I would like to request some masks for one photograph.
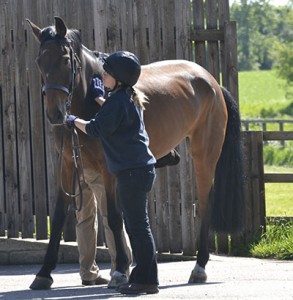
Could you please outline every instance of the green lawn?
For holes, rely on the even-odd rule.
[[[266,210],[266,216],[293,216],[293,183],[266,183],[265,186]],[[267,166],[266,164],[265,169],[265,173],[293,173],[293,168],[288,168],[272,166]]]
[[[262,114],[265,112],[273,115],[276,114],[275,118],[276,117],[281,118],[286,118],[286,116],[279,114],[279,111],[287,106],[290,102],[285,98],[285,94],[284,87],[285,81],[277,77],[275,71],[248,71],[244,72],[239,72],[239,105],[242,119],[253,118],[263,118]]]

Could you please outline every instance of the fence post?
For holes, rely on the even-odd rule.
[[[248,244],[258,239],[265,228],[265,196],[264,179],[263,156],[263,132],[261,131],[242,132],[243,149],[244,159],[243,168],[245,179],[244,187],[245,207],[245,224],[243,232],[240,234],[231,236],[231,241],[232,249],[235,249],[239,246]]]

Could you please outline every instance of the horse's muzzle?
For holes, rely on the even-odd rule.
[[[49,121],[50,125],[54,126],[57,125],[64,125],[64,123],[66,119],[66,118],[65,114],[58,110],[59,111],[57,111],[53,114],[47,112],[47,117]]]

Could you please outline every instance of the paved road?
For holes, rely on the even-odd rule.
[[[269,260],[262,260],[250,258],[240,258],[212,255],[207,267],[208,279],[207,283],[190,285],[187,284],[190,272],[194,265],[194,261],[174,262],[159,263],[160,293],[156,295],[148,295],[140,296],[140,299],[264,299],[268,300],[273,299],[293,299],[293,261],[289,262]],[[51,290],[43,291],[31,291],[28,287],[34,278],[34,274],[39,270],[40,265],[18,265],[0,266],[0,300],[5,299],[42,299],[51,300],[68,299],[87,300],[116,298],[133,299],[133,297],[124,296],[112,290],[107,289],[106,286],[96,287],[82,287],[78,272],[79,268],[78,264],[59,264],[53,274],[54,282]],[[100,265],[102,274],[108,277],[110,264],[104,263]]]

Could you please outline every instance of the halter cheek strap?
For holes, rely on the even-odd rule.
[[[76,79],[77,68],[75,58],[80,64],[80,60],[74,52],[71,45],[71,40],[67,38],[62,42],[62,43],[69,47],[71,67],[71,80],[69,88],[65,86],[58,84],[51,83],[49,84],[43,84],[42,87],[42,93],[44,94],[47,90],[52,89],[60,90],[66,93],[67,95],[66,106],[66,110],[67,114],[70,114],[72,95]]]

